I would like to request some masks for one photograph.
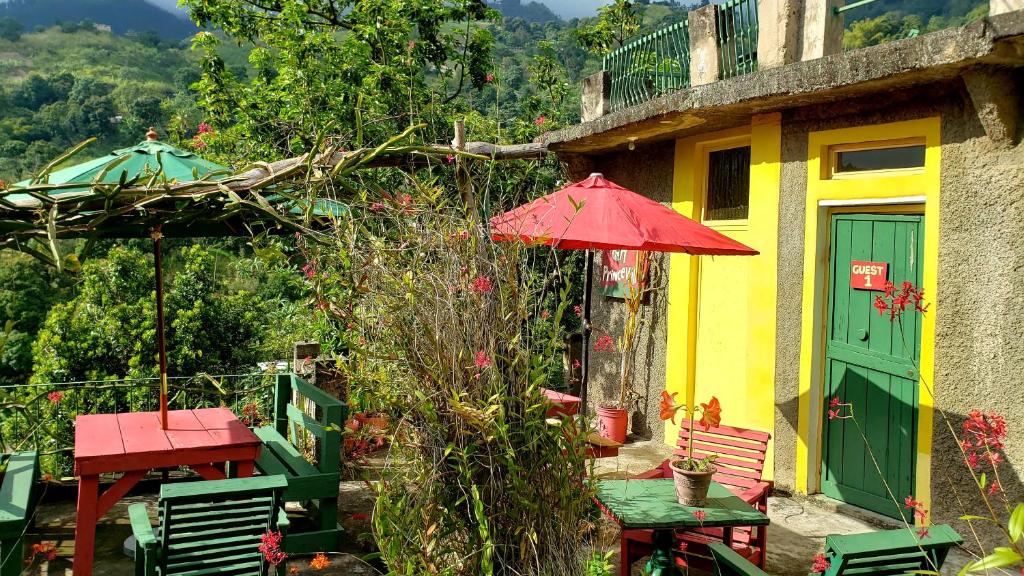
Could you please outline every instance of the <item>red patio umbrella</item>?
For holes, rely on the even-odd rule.
[[[693,255],[757,255],[757,251],[684,216],[662,204],[620,186],[606,179],[599,173],[593,173],[586,179],[490,219],[492,238],[496,241],[516,241],[553,246],[562,249],[587,249],[587,257],[583,312],[583,334],[581,394],[581,410],[585,410],[588,377],[590,320],[590,307],[593,271],[593,250],[632,250],[685,253]]]

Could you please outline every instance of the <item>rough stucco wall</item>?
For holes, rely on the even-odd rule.
[[[964,87],[959,82],[899,96],[842,102],[837,105],[790,111],[782,119],[782,186],[780,202],[779,291],[776,378],[776,486],[787,490],[794,485],[803,261],[804,218],[807,184],[807,136],[813,131],[938,116],[942,118],[942,150],[940,204],[940,234],[934,387],[937,406],[947,414],[955,431],[973,407],[1004,413],[1010,433],[1005,453],[1009,463],[1001,468],[1003,484],[1011,499],[1024,500],[1024,405],[1020,377],[1024,368],[1024,144],[1002,149],[986,137]],[[980,499],[973,490],[953,439],[940,414],[936,413],[933,435],[932,488],[934,523],[951,523],[966,536],[971,532],[955,519],[964,513],[957,504],[946,477],[953,481],[971,513],[980,513]]]
[[[663,435],[664,426],[659,417],[658,403],[665,386],[665,363],[667,339],[666,308],[667,298],[668,258],[663,255],[654,255],[651,268],[653,285],[660,288],[651,293],[642,309],[635,338],[636,352],[629,405],[631,414],[630,427],[634,438],[649,439]],[[674,159],[674,142],[666,142],[650,146],[637,146],[636,150],[593,159],[593,167],[613,182],[660,202],[671,203]],[[622,354],[618,352],[597,352],[590,350],[590,382],[588,392],[588,412],[592,413],[602,402],[618,400]],[[595,255],[595,292],[592,310],[593,334],[591,338],[591,347],[599,336],[609,334],[618,342],[621,338],[626,315],[622,299],[610,298],[597,294],[600,254]]]
[[[937,406],[946,413],[956,431],[971,409],[996,410],[1005,416],[1009,430],[1005,453],[1008,465],[1000,466],[1000,481],[1013,502],[1024,501],[1024,397],[1020,374],[1024,374],[1024,144],[1001,148],[985,136],[969,97],[962,93],[964,105],[942,116],[942,179],[940,213],[939,293],[937,301],[935,390]],[[933,450],[933,494],[938,522],[952,522],[959,513],[955,507],[941,504],[955,502],[946,474],[957,486],[970,486],[970,477],[959,459],[959,452],[945,424],[937,414]],[[981,498],[974,492],[965,490],[969,513],[982,514]],[[954,524],[971,544],[966,525]]]

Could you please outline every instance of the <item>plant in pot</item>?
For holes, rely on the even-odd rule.
[[[599,434],[620,443],[624,442],[627,434],[629,415],[626,407],[627,397],[630,389],[634,358],[634,345],[638,324],[639,314],[645,295],[650,288],[645,280],[648,273],[650,261],[648,252],[638,251],[633,269],[628,281],[623,299],[627,309],[627,314],[621,341],[621,364],[618,402],[604,402],[597,409]],[[595,351],[614,351],[614,344],[610,336],[599,337],[594,346]]]
[[[660,416],[662,420],[670,420],[675,423],[675,414],[682,409],[688,420],[689,432],[685,457],[673,457],[669,463],[673,476],[679,503],[688,506],[704,506],[712,477],[717,470],[714,464],[717,455],[703,455],[695,458],[693,450],[694,425],[697,414],[700,414],[699,424],[707,431],[720,424],[721,407],[718,399],[713,396],[710,401],[691,408],[674,402],[676,394],[663,391],[660,407]]]

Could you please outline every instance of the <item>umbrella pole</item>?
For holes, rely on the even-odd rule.
[[[581,330],[582,334],[582,348],[581,352],[582,360],[580,415],[585,415],[587,410],[587,391],[589,378],[588,374],[589,364],[589,339],[591,331],[591,300],[593,269],[593,250],[587,249],[586,256],[585,278],[583,300],[583,318]]]
[[[155,262],[156,294],[157,324],[157,339],[159,355],[160,379],[160,417],[162,430],[168,430],[168,396],[167,363],[164,305],[164,285],[163,280],[162,235],[161,228],[157,227],[152,232],[153,246]]]

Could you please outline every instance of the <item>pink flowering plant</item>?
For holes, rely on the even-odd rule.
[[[384,563],[398,574],[417,574],[441,571],[455,575],[533,573],[533,566],[577,566],[591,529],[591,459],[586,454],[586,432],[573,418],[547,423],[548,404],[540,390],[557,384],[548,380],[565,344],[564,316],[571,313],[568,286],[555,291],[533,267],[553,249],[492,242],[477,213],[451,200],[452,193],[404,174],[352,201],[328,238],[303,236],[303,257],[316,270],[311,276],[297,269],[323,306],[316,310],[349,333],[345,369],[352,380],[374,380],[377,389],[389,389],[394,432],[370,524]]]
[[[1004,488],[1000,467],[1006,461],[1003,452],[1008,432],[1005,418],[996,411],[972,409],[960,426],[954,424],[945,410],[936,410],[959,449],[962,463],[972,479],[973,487],[982,505],[983,514],[968,513],[965,502],[968,496],[957,491],[956,501],[964,512],[959,518],[967,523],[974,546],[975,559],[962,566],[959,574],[986,573],[999,569],[1016,568],[1024,576],[1024,503],[1011,499]],[[900,501],[887,483],[862,427],[855,415],[855,405],[833,396],[828,403],[827,414],[829,419],[851,420],[862,439],[871,461],[878,472],[891,499],[910,514],[916,527],[903,520],[920,541],[929,537],[930,512],[925,503],[908,494]],[[887,281],[882,293],[874,298],[873,307],[897,326],[906,349],[904,317],[907,313],[926,314],[929,308],[922,289],[909,282],[904,282],[898,287]],[[980,526],[989,526],[1005,540],[1005,545],[995,546],[988,550],[979,531]],[[812,572],[822,572],[829,567],[827,559],[816,557]],[[939,467],[949,485],[955,489],[957,485],[945,468]],[[920,383],[935,397],[928,383],[922,378]],[[938,574],[936,565],[924,573]]]

